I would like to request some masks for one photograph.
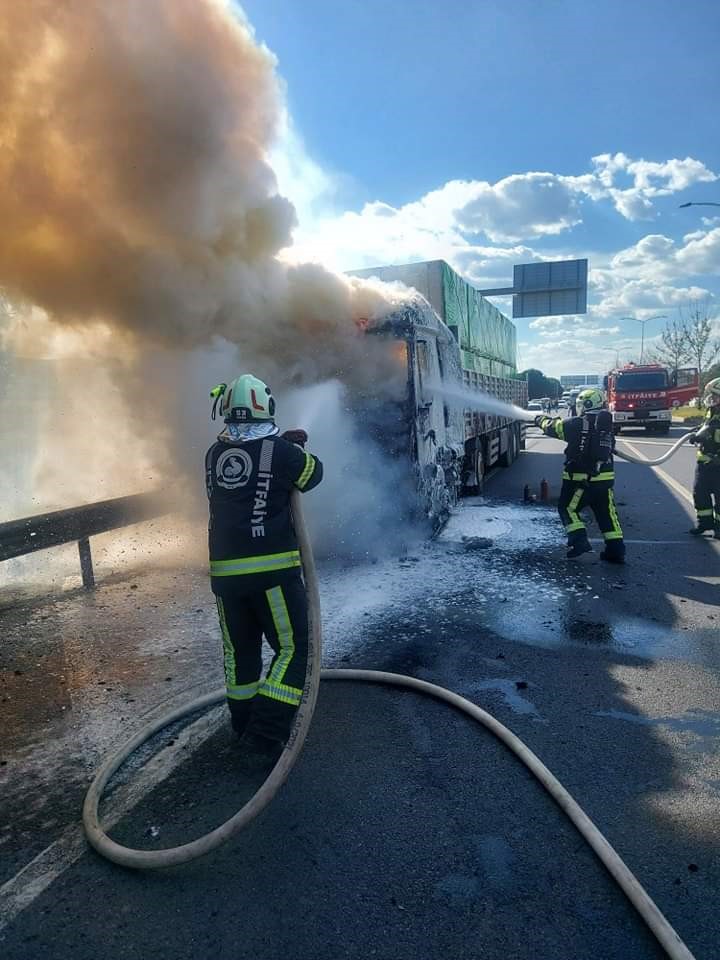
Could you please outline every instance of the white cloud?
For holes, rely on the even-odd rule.
[[[478,180],[451,180],[410,203],[395,207],[380,198],[357,209],[334,212],[331,207],[338,178],[326,175],[308,156],[288,123],[278,150],[280,186],[298,206],[300,224],[295,232],[295,244],[283,254],[292,261],[315,260],[337,270],[443,258],[479,288],[510,286],[514,263],[589,256],[592,268],[589,279],[590,309],[585,317],[540,317],[527,324],[530,336],[519,345],[523,367],[531,363],[556,374],[589,365],[605,369],[617,346],[626,359],[638,355],[640,337],[620,340],[619,319],[626,316],[651,317],[712,294],[694,279],[720,274],[720,221],[710,217],[692,221],[700,227],[677,240],[658,232],[648,234],[631,246],[616,252],[586,252],[568,243],[564,252],[555,243],[551,252],[543,251],[543,241],[573,229],[592,205],[610,202],[621,217],[635,221],[652,215],[654,199],[718,177],[701,162],[690,158],[657,162],[631,158],[621,152],[593,157],[591,170],[577,175],[531,172],[511,175],[494,183]],[[510,299],[493,298],[494,303],[509,314]],[[601,345],[604,338],[613,346]]]
[[[689,157],[682,159],[673,159],[660,163],[643,159],[633,160],[622,153],[598,155],[592,158],[596,184],[587,186],[588,193],[594,200],[606,196],[612,199],[617,211],[628,220],[651,219],[653,214],[653,198],[680,192],[697,183],[717,181],[718,176],[699,161]],[[617,184],[619,174],[633,179],[633,187],[621,188]]]

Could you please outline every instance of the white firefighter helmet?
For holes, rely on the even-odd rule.
[[[211,391],[210,395],[214,400],[212,415],[214,420],[217,403],[221,403],[220,412],[225,422],[262,422],[273,421],[275,413],[275,402],[270,389],[263,381],[250,374],[243,374],[232,381],[229,385],[220,384]]]

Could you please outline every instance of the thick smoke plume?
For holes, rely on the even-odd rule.
[[[282,100],[271,53],[258,45],[238,9],[220,0],[0,0],[0,370],[0,446],[13,456],[0,463],[1,519],[147,489],[163,477],[174,491],[186,476],[198,496],[202,489],[202,455],[210,439],[207,387],[249,369],[271,382],[281,401],[288,390],[333,381],[333,389],[313,395],[325,398],[313,437],[328,454],[341,434],[347,470],[344,502],[370,533],[378,494],[367,477],[350,491],[355,461],[369,462],[364,450],[346,450],[353,430],[342,416],[342,386],[376,384],[378,394],[403,381],[396,362],[381,344],[361,331],[406,295],[385,285],[338,276],[312,264],[290,266],[276,256],[291,244],[296,211],[280,194],[268,158],[281,116]],[[302,426],[280,402],[282,427]]]
[[[333,275],[315,264],[290,267],[279,262],[275,255],[290,244],[295,215],[291,203],[279,195],[267,157],[279,119],[279,96],[272,55],[255,42],[250,29],[228,5],[212,0],[62,0],[2,0],[0,44],[0,144],[0,284],[9,298],[41,307],[56,322],[69,326],[105,324],[132,340],[184,348],[207,343],[221,336],[257,357],[270,352],[277,363],[308,379],[343,373],[353,365],[353,319],[374,318],[386,305],[377,288]]]

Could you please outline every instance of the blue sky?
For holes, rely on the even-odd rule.
[[[280,187],[296,204],[300,221],[291,258],[320,260],[337,269],[443,257],[481,287],[509,284],[514,263],[528,260],[588,256],[592,275],[588,317],[517,321],[522,366],[535,365],[552,374],[603,369],[617,352],[629,358],[638,352],[640,325],[621,317],[677,316],[679,306],[720,295],[720,207],[677,208],[684,200],[720,200],[720,145],[717,94],[720,89],[720,4],[696,0],[624,0],[483,0],[479,2],[412,0],[245,0],[242,6],[257,36],[276,56],[286,98],[287,122],[274,157]],[[651,321],[646,328],[650,338],[663,321]]]

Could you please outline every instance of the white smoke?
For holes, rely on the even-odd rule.
[[[2,91],[0,173],[0,289],[5,307],[0,323],[2,449],[13,453],[0,467],[0,494],[4,518],[134,492],[161,482],[198,506],[202,488],[202,455],[211,438],[207,392],[212,383],[250,371],[268,381],[280,398],[289,389],[332,381],[354,388],[391,382],[385,348],[363,331],[405,296],[401,289],[333,274],[316,264],[287,264],[278,255],[291,244],[296,215],[291,203],[279,194],[269,159],[279,128],[286,120],[272,55],[255,41],[251,28],[234,5],[220,0],[67,0],[59,5],[40,0],[0,0],[0,87]],[[372,448],[351,448],[352,423],[343,413],[340,388],[335,386],[334,402],[323,402],[324,415],[313,432],[329,466],[323,501],[343,505],[345,518],[326,529],[342,541],[359,535],[350,518],[383,516],[384,483],[391,471]],[[324,516],[341,516],[331,504]]]

